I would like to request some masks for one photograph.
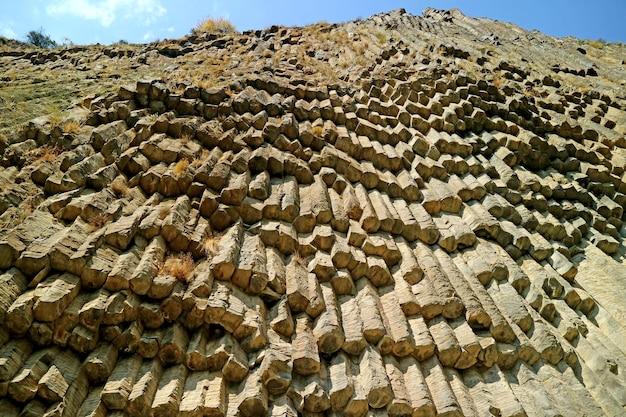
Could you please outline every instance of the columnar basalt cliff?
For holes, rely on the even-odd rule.
[[[0,65],[9,75],[0,90],[27,78],[28,71],[60,71],[77,81],[83,72],[100,80],[123,67],[132,69],[113,77],[123,85],[113,93],[83,98],[58,122],[42,116],[18,129],[6,123],[0,149],[0,416],[9,416],[465,416],[626,416],[626,277],[623,222],[626,199],[626,47],[554,38],[504,23],[466,17],[458,11],[425,10],[420,18],[399,10],[354,22],[191,37],[140,47],[83,47],[45,52],[14,51],[0,56]]]

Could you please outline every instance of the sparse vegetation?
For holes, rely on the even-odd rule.
[[[222,18],[216,19],[211,17],[207,17],[207,18],[199,22],[196,27],[191,30],[191,35],[199,35],[205,33],[227,33],[236,32],[236,28],[229,20]]]
[[[63,118],[61,111],[57,109],[52,108],[50,113],[48,117],[48,121],[50,124],[51,128],[58,126],[61,122]]]
[[[109,215],[105,213],[101,213],[90,218],[89,220],[89,224],[92,230],[97,230],[101,229],[107,224],[110,219],[110,215]]]
[[[316,136],[321,137],[323,133],[323,126],[320,125],[316,125],[312,127],[312,133]]]
[[[293,261],[298,265],[304,268],[308,265],[307,264],[306,261],[302,255],[299,251],[295,251],[292,256]]]
[[[375,35],[379,43],[386,43],[388,39],[388,37],[386,33],[381,31],[377,31]]]
[[[31,215],[35,209],[36,208],[34,198],[30,198],[21,206],[22,210],[21,209],[20,214],[18,217],[18,222],[20,222],[24,219]]]
[[[80,71],[74,71],[61,64],[65,58],[59,59],[59,65],[47,68],[43,71],[38,70],[27,60],[17,61],[4,65],[0,78],[0,133],[8,135],[18,131],[21,124],[46,114],[56,113],[61,114],[78,99],[90,95],[101,96],[115,90],[121,84],[132,84],[145,77],[162,77],[159,69],[146,66],[130,71],[130,57],[123,57],[124,65],[114,66],[115,74],[104,75],[99,66],[89,64]],[[0,45],[0,51],[35,51],[35,45],[10,40],[5,46]],[[63,53],[78,54],[83,52],[53,50],[51,54]],[[105,47],[95,45],[90,47],[94,53]],[[139,49],[138,45],[129,45],[129,49]],[[57,122],[64,122],[63,118]]]
[[[194,80],[195,84],[199,87],[206,90],[214,87],[217,86],[216,80],[212,78],[206,79],[208,78],[198,78]]]
[[[42,151],[42,154],[40,158],[41,159],[45,161],[51,161],[55,160],[57,156],[59,156],[64,151],[61,147],[55,146],[46,145],[39,149],[43,150]]]
[[[230,151],[226,151],[228,152],[224,152],[218,159],[218,163],[226,162],[230,161],[231,155],[232,157],[232,152]]]
[[[80,128],[80,124],[76,121],[68,121],[64,123],[63,123],[61,127],[63,132],[67,134],[77,134]]]
[[[175,176],[179,176],[186,172],[190,165],[189,160],[185,158],[183,158],[176,163],[173,169],[173,172]]]
[[[111,191],[115,194],[116,197],[120,198],[125,196],[128,195],[129,191],[129,187],[125,184],[120,181],[115,181],[111,183],[110,187]]]
[[[159,116],[159,114],[157,113],[151,113],[143,118],[142,121],[145,121],[145,123],[150,124],[152,124],[156,122]]]
[[[179,253],[181,254],[171,256],[163,263],[159,269],[159,275],[170,275],[182,282],[187,282],[194,270],[195,264],[193,257],[191,253]]]
[[[57,46],[57,44],[50,36],[46,34],[43,28],[38,29],[40,30],[32,30],[27,33],[26,37],[27,43],[40,48],[49,49],[53,48]]]
[[[158,216],[161,220],[165,218],[171,211],[171,206],[169,205],[160,205],[158,209]]]
[[[606,40],[602,39],[596,39],[598,40],[594,40],[588,41],[589,46],[591,46],[598,49],[602,49],[606,46],[608,42]]]
[[[32,162],[51,162],[55,160],[64,150],[64,149],[58,146],[49,144],[38,148],[36,148],[31,151],[28,159]]]
[[[506,78],[505,77],[501,72],[496,72],[498,73],[494,73],[492,82],[495,87],[499,89],[501,89],[505,83],[506,82]]]
[[[33,213],[38,203],[38,197],[32,197],[27,200],[19,205],[19,207],[13,207],[4,212],[0,218],[0,231],[4,231],[16,226]]]
[[[210,152],[207,148],[203,148],[200,156],[193,159],[191,163],[191,168],[195,169],[203,165],[203,164],[210,156]]]
[[[188,144],[187,143],[194,138],[193,134],[188,132],[184,132],[181,138],[181,142],[184,144]]]
[[[205,255],[209,258],[213,257],[218,253],[219,249],[219,244],[221,235],[215,235],[211,234],[206,238],[203,243]]]
[[[173,414],[219,408],[224,415],[278,413],[278,409],[329,409],[314,397],[345,382],[358,388],[333,401],[333,408],[369,408],[363,393],[373,388],[364,377],[377,380],[371,406],[410,415],[416,405],[393,397],[391,388],[406,399],[425,374],[430,384],[417,390],[433,411],[437,385],[467,402],[454,409],[500,412],[501,405],[519,413],[549,406],[523,402],[537,391],[555,397],[572,385],[572,413],[620,412],[611,395],[621,359],[618,334],[601,344],[612,329],[581,325],[594,318],[597,282],[588,278],[599,263],[611,263],[607,274],[618,275],[624,254],[620,204],[625,197],[614,190],[623,172],[624,97],[623,56],[614,57],[614,43],[559,68],[570,45],[503,26],[498,59],[489,60],[480,52],[481,44],[498,39],[498,25],[486,25],[492,38],[465,29],[455,30],[457,14],[415,18],[396,12],[363,22],[364,35],[346,37],[358,25],[311,29],[274,27],[239,35],[204,35],[133,47],[84,46],[49,51],[32,47],[0,59],[12,72],[0,73],[0,126],[12,145],[4,151],[0,134],[0,278],[10,292],[2,294],[4,351],[12,353],[10,396],[0,402],[10,415],[20,409],[61,411],[71,399],[67,414],[107,413],[106,391],[121,377],[135,381],[134,394]],[[536,222],[540,248],[514,248],[507,239],[478,240],[466,223],[474,207],[486,216],[503,204],[522,221],[517,208]],[[547,276],[556,285],[572,279],[578,264],[580,286],[594,285],[581,308],[556,300],[563,322],[538,315],[528,303],[564,297],[540,289],[522,298],[516,292]],[[420,310],[420,290],[434,291],[429,275],[420,288],[410,285],[421,278],[424,261],[431,261],[444,283],[434,293],[465,291],[482,317],[462,314],[459,297],[446,315]],[[59,404],[57,392],[22,392],[16,376],[58,377],[52,361],[82,385]],[[517,273],[518,282],[485,292],[474,273],[481,253]],[[536,364],[517,362],[512,372],[483,366],[503,346],[516,362],[529,333],[534,339],[528,350],[551,348]],[[506,326],[500,333],[511,345],[497,344],[480,325],[491,323],[481,304]],[[20,132],[12,116],[32,111],[39,117]],[[442,230],[439,246],[412,241]],[[519,236],[514,223],[493,217],[487,219]],[[594,360],[594,372],[581,372],[577,361]],[[23,163],[43,144],[40,164]],[[413,353],[421,359],[432,354],[430,364],[398,357]],[[461,360],[456,335],[471,352]],[[454,340],[453,353],[441,350],[445,338]],[[546,264],[534,249],[555,254]],[[455,192],[473,194],[464,206]],[[616,301],[599,293],[598,306]],[[23,85],[35,92],[29,97],[18,96]],[[427,34],[422,42],[411,41],[414,32]],[[54,100],[58,112],[40,112]],[[107,82],[118,75],[118,94]],[[360,166],[374,176],[361,180]],[[71,99],[80,99],[79,108],[68,108]],[[85,377],[85,368],[95,368],[98,374]],[[517,373],[531,383],[521,388]],[[507,397],[487,403],[501,391]],[[202,92],[197,85],[220,87]],[[602,347],[599,361],[592,348]],[[519,93],[528,86],[529,100]]]

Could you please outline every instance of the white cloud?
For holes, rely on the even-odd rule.
[[[17,34],[9,27],[2,24],[0,24],[0,35],[11,39],[17,39]]]
[[[120,13],[125,19],[137,21],[144,25],[148,25],[153,23],[160,17],[164,15],[167,11],[161,4],[161,0],[137,0],[133,1],[123,0],[102,0],[98,1],[84,0],[56,0],[46,8],[47,13],[52,16],[62,16],[67,15],[85,19],[99,21],[102,26],[107,27],[111,25],[117,18]]]

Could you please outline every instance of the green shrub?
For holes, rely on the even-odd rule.
[[[42,27],[38,30],[32,30],[27,33],[26,37],[27,43],[31,44],[37,47],[49,49],[56,47],[57,43],[48,35],[44,31]]]

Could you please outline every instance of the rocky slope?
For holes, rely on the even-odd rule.
[[[0,159],[0,416],[214,416],[317,415],[466,416],[626,415],[626,325],[623,207],[626,202],[626,99],[625,46],[549,37],[504,23],[466,17],[458,11],[425,10],[420,18],[399,10],[355,22],[295,28],[276,27],[239,34],[210,34],[144,46],[82,47],[42,52],[18,49],[0,53],[4,77],[0,89],[3,100],[31,87],[32,95],[4,110]],[[72,97],[78,104],[62,114],[42,116],[18,128],[16,111],[47,103],[35,85],[66,87],[55,97],[58,109]],[[122,84],[111,94],[84,96],[115,83]]]

